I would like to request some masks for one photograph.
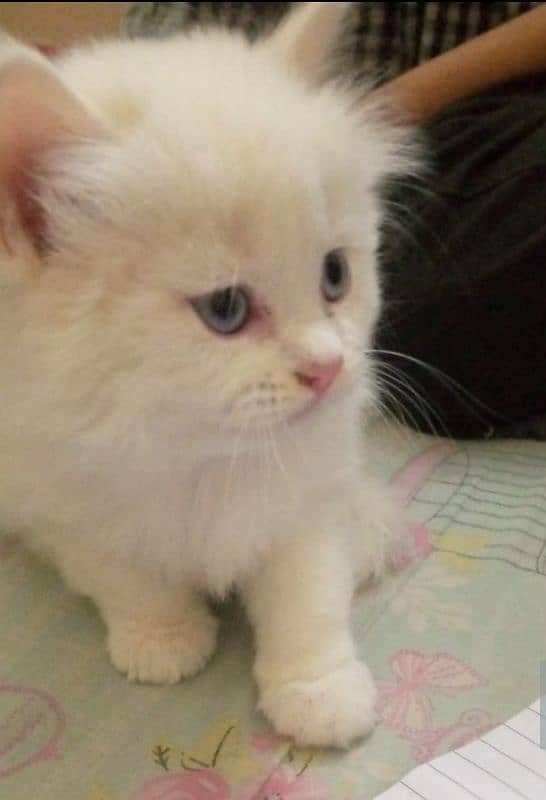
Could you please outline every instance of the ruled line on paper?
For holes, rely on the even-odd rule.
[[[444,800],[543,800],[546,796],[546,751],[540,748],[541,701],[537,700],[508,721],[476,740],[414,769],[397,784],[379,796],[376,800],[436,800],[440,797]]]

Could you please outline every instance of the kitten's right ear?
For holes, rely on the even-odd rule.
[[[0,35],[0,245],[12,253],[30,243],[35,252],[39,252],[44,243],[44,220],[36,189],[35,177],[51,148],[104,136],[101,124],[84,105],[62,82],[51,63],[37,51],[22,45],[7,36]]]
[[[265,46],[298,77],[310,86],[318,86],[327,77],[331,60],[339,43],[344,20],[352,4],[348,2],[307,2],[301,4],[288,14],[265,42]]]

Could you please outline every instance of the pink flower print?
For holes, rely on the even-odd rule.
[[[255,750],[262,753],[266,753],[274,751],[282,744],[283,740],[274,734],[269,732],[262,733],[254,734],[251,738],[250,743]]]
[[[432,552],[433,547],[430,533],[426,527],[418,523],[412,522],[410,526],[410,532],[413,542],[413,551],[416,559],[421,559],[427,557]]]
[[[396,678],[395,682],[384,681],[378,682],[379,693],[378,712],[383,722],[405,736],[431,729],[433,706],[427,692],[446,694],[452,694],[473,689],[485,685],[485,680],[476,672],[454,656],[440,653],[429,655],[416,651],[403,650],[396,653],[390,658],[390,666]]]
[[[0,685],[0,781],[38,762],[59,757],[59,747],[66,723],[65,716],[61,707],[57,700],[49,694],[38,689],[16,686]]]
[[[412,754],[415,760],[421,763],[431,760],[437,753],[439,746],[443,745],[442,750],[445,751],[457,749],[482,736],[497,725],[487,710],[471,709],[463,712],[454,724],[441,728],[424,732],[421,736],[413,739]]]
[[[231,797],[230,788],[226,781],[220,776],[208,769],[194,771],[186,771],[166,774],[146,782],[132,796],[131,800],[227,800]]]
[[[437,468],[451,455],[456,452],[456,448],[451,445],[440,444],[434,446],[408,461],[391,479],[391,484],[404,506],[409,506],[411,502],[427,482]]]
[[[421,524],[410,520],[407,527],[408,531],[409,541],[408,545],[399,552],[395,552],[391,558],[391,569],[396,572],[406,568],[415,561],[420,561],[427,557],[433,551],[433,547],[431,535],[427,528]]]
[[[262,777],[248,785],[237,796],[237,800],[328,800],[329,795],[326,786],[308,769],[302,774],[296,774],[288,768],[282,766],[276,769],[268,778]]]
[[[403,507],[409,507],[414,498],[427,482],[438,466],[446,460],[456,450],[450,445],[438,445],[427,450],[405,464],[392,478],[390,482],[391,486]],[[396,554],[392,561],[391,566],[394,571],[398,571],[408,566],[414,561],[426,558],[433,550],[431,535],[425,526],[409,519],[409,529],[410,545],[400,554]]]

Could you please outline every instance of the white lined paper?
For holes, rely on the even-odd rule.
[[[540,699],[514,717],[475,741],[418,767],[406,776],[397,784],[379,796],[376,800],[478,800],[544,800],[546,796],[546,750],[540,749]]]

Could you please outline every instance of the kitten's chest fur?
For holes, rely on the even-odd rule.
[[[189,465],[183,454],[138,448],[121,453],[96,451],[85,447],[48,444],[18,447],[6,461],[0,499],[2,518],[23,534],[30,546],[49,555],[61,566],[67,551],[80,552],[82,560],[99,552],[104,560],[115,559],[133,564],[173,582],[184,580],[221,596],[253,570],[275,541],[293,533],[294,526],[316,512],[317,504],[324,500],[320,485],[328,486],[329,504],[332,500],[332,472],[339,468],[331,453],[328,457],[322,435],[313,437],[314,445],[307,436],[297,443],[280,441],[257,452],[205,458]]]

